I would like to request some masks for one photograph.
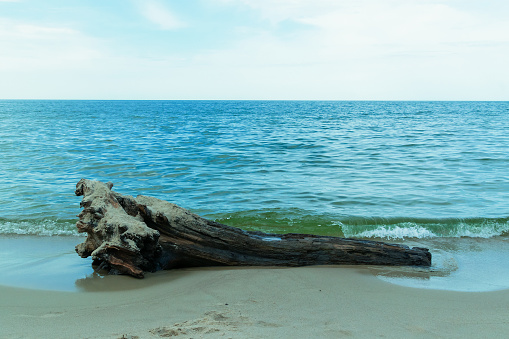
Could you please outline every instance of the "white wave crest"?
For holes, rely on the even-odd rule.
[[[457,238],[461,237],[480,238],[490,238],[505,235],[509,233],[509,222],[484,221],[486,222],[472,224],[465,222],[459,222],[455,224],[431,224],[422,226],[416,223],[410,222],[401,223],[394,225],[380,225],[375,228],[356,232],[354,227],[347,227],[343,226],[343,231],[346,237],[365,238],[398,239],[416,238],[420,239],[440,237],[452,237]]]
[[[388,239],[392,240],[395,239],[418,238],[420,239],[437,237],[437,235],[429,230],[423,227],[416,225],[403,227],[397,226],[391,227],[385,226],[381,226],[373,230],[367,230],[360,233],[354,235],[354,237],[369,238],[375,238]]]
[[[478,226],[473,226],[466,223],[460,223],[456,228],[454,236],[457,237],[485,238],[491,238],[495,236],[498,236],[509,233],[509,222],[504,223],[492,222],[485,222]]]
[[[15,235],[29,235],[50,236],[61,235],[79,235],[75,227],[75,224],[70,222],[57,222],[53,220],[43,220],[41,221],[0,221],[0,234]]]

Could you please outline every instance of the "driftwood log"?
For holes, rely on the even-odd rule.
[[[269,234],[260,232],[246,231],[205,219],[174,204],[156,198],[139,195],[135,198],[112,191],[113,184],[83,179],[77,183],[75,194],[83,197],[81,203],[83,210],[78,216],[77,228],[79,232],[84,232],[88,234],[86,241],[76,246],[76,251],[82,258],[92,256],[94,263],[114,274],[127,274],[141,279],[146,271],[186,267],[209,266],[295,266],[353,264],[431,266],[431,255],[428,249],[370,241],[335,237],[300,234]]]

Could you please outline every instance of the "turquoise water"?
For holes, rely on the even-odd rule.
[[[3,101],[0,105],[0,234],[74,235],[80,199],[74,195],[75,184],[82,178],[114,182],[114,189],[124,194],[153,196],[170,201],[208,218],[237,227],[280,233],[299,232],[365,238],[400,239],[455,238],[462,237],[507,239],[509,229],[509,102],[395,102],[247,101]]]

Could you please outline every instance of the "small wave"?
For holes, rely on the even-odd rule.
[[[509,221],[504,222],[506,223],[501,223],[493,221],[486,221],[480,225],[471,225],[467,223],[459,223],[459,224],[456,230],[456,236],[459,237],[485,238],[490,238],[496,236],[505,235],[509,233]]]
[[[63,221],[46,219],[44,220],[24,220],[18,221],[0,220],[0,234],[9,235],[27,235],[50,236],[74,236],[79,235],[76,229],[75,223],[70,221]]]
[[[423,227],[417,225],[407,226],[402,225],[402,226],[387,227],[385,226],[379,227],[373,230],[367,230],[357,234],[349,236],[351,237],[370,238],[377,238],[393,240],[397,239],[416,238],[422,239],[429,238],[433,238],[438,236],[431,231]]]
[[[267,233],[283,234],[288,233],[301,233],[352,238],[381,239],[394,240],[440,238],[457,238],[461,237],[478,238],[490,238],[498,236],[509,236],[509,218],[432,219],[418,218],[388,218],[326,215],[314,215],[307,211],[295,208],[287,209],[256,210],[240,211],[225,214],[205,215],[205,217],[221,223],[251,231],[261,231]],[[12,220],[0,218],[0,234],[9,235],[67,236],[79,236],[75,224],[75,220],[45,219],[37,220]]]
[[[371,225],[342,225],[343,231],[346,237],[361,238],[399,239],[418,238],[416,239],[435,238],[457,238],[461,237],[478,238],[491,238],[497,236],[503,236],[509,234],[509,221],[506,219],[472,219],[463,221],[443,220],[438,220],[423,222],[405,222]]]
[[[509,218],[413,218],[397,217],[391,218],[325,215],[314,215],[304,210],[293,208],[291,209],[259,210],[239,211],[224,215],[208,216],[222,223],[247,230],[260,231],[268,233],[303,233],[354,238],[373,238],[393,240],[437,238],[457,238],[461,237],[480,238],[491,238],[497,236],[509,236]]]

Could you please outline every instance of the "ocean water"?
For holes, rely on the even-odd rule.
[[[292,101],[7,101],[0,101],[0,234],[65,235],[76,234],[74,223],[79,212],[79,197],[74,196],[75,184],[82,178],[114,182],[116,190],[124,194],[153,196],[170,201],[208,218],[237,227],[278,233],[299,232],[352,237],[392,239],[450,237],[506,237],[509,232],[509,102],[404,102]]]

